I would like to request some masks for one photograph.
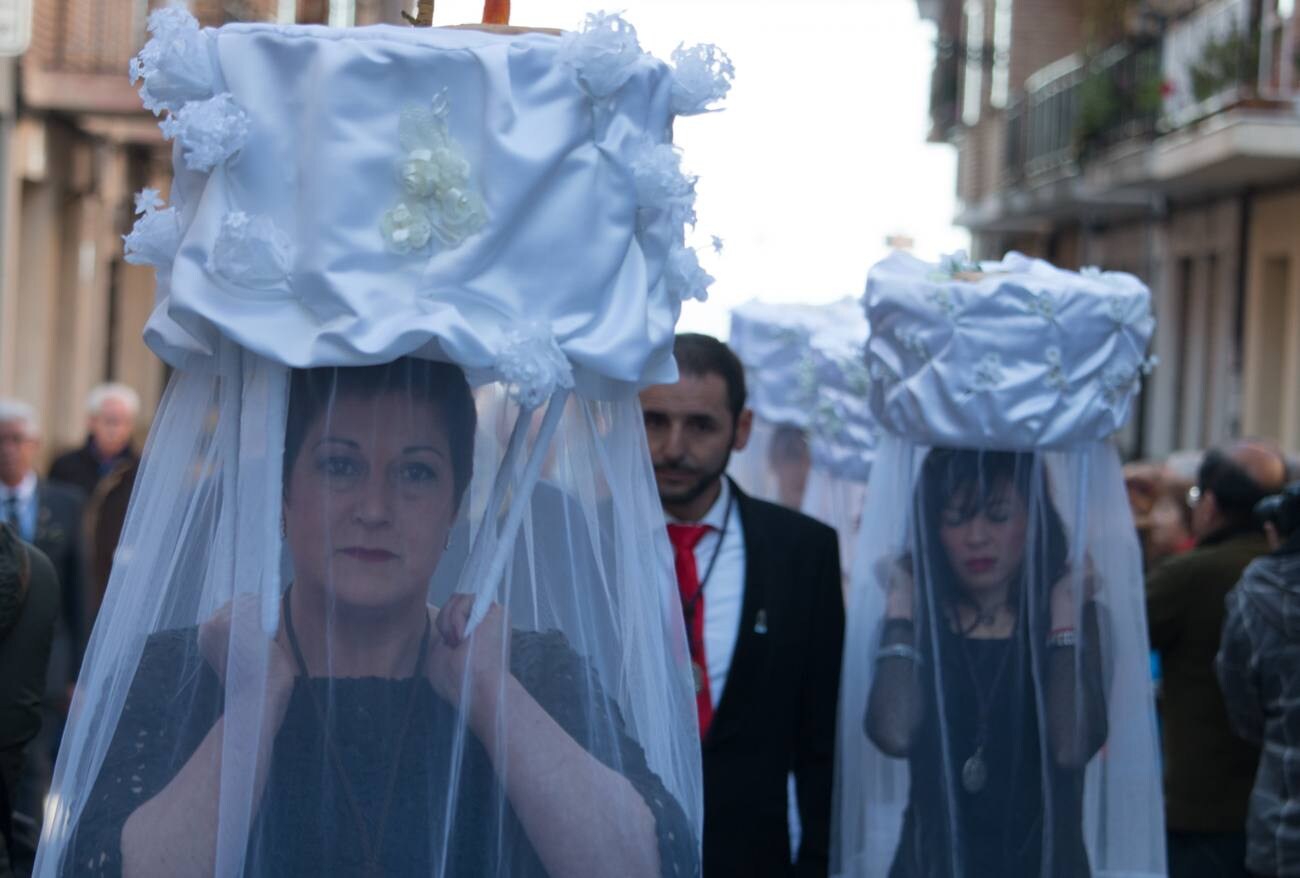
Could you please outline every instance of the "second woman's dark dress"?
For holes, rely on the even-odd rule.
[[[1074,674],[1072,656],[1043,649],[1032,653],[1023,634],[1009,639],[963,639],[945,628],[939,635],[937,649],[926,649],[927,662],[919,676],[923,711],[908,753],[910,796],[889,878],[1088,878],[1090,871],[1082,827],[1083,766],[1062,767],[1044,745],[1050,734],[1035,683],[1031,654],[1039,657],[1038,688],[1053,685],[1053,674]],[[989,720],[982,753],[988,776],[983,788],[973,792],[962,786],[963,767],[978,745],[982,693]],[[1096,644],[1096,613],[1090,608],[1084,641]],[[897,680],[918,678],[881,673],[875,685],[893,687]],[[874,705],[893,704],[889,691],[873,692]],[[867,715],[868,729],[884,717]],[[936,668],[928,663],[936,653],[940,657]],[[1088,688],[1100,687],[1100,679],[1092,679]],[[1088,661],[1089,675],[1095,672],[1095,662]]]

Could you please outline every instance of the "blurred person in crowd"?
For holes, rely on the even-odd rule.
[[[725,474],[730,454],[746,446],[752,421],[741,362],[725,344],[707,335],[679,334],[674,349],[681,377],[677,384],[649,387],[640,396],[660,500],[667,515],[695,679],[704,768],[704,875],[821,876],[827,875],[836,710],[844,621],[836,531],[800,513],[747,496]],[[787,776],[793,771],[801,832],[798,851],[789,850]]]
[[[56,458],[50,469],[49,479],[81,488],[86,497],[92,495],[99,482],[120,467],[134,465],[139,459],[132,442],[140,407],[139,395],[125,384],[111,383],[94,387],[87,400],[88,435],[83,445]]]
[[[1160,565],[1147,576],[1147,609],[1152,647],[1162,654],[1162,728],[1169,872],[1172,877],[1244,875],[1246,808],[1259,755],[1257,748],[1234,736],[1213,670],[1224,621],[1224,599],[1249,563],[1269,549],[1253,510],[1261,499],[1283,488],[1286,474],[1285,460],[1275,446],[1248,439],[1224,449],[1209,450],[1200,465],[1196,484],[1189,492],[1195,548]]]
[[[41,730],[28,746],[26,763],[14,800],[15,808],[35,817],[39,826],[43,801],[51,781],[55,756],[80,662],[80,651],[84,641],[82,605],[82,518],[84,495],[75,487],[40,479],[35,468],[41,445],[40,420],[33,406],[15,399],[0,399],[0,519],[43,553],[53,565],[60,586],[61,610],[55,632],[46,679]]]
[[[1174,468],[1162,463],[1143,461],[1124,466],[1125,485],[1143,553],[1144,568],[1149,571],[1169,557],[1188,551],[1196,545],[1191,528],[1191,511],[1186,502],[1187,493],[1195,481],[1183,478]]]
[[[1248,810],[1246,864],[1252,875],[1276,877],[1300,875],[1300,482],[1294,482],[1280,494],[1262,500],[1255,511],[1263,524],[1272,551],[1252,562],[1226,600],[1227,614],[1216,666],[1230,722],[1239,735],[1262,749]]]
[[[768,449],[769,465],[776,478],[777,502],[788,508],[797,510],[801,508],[811,464],[811,458],[807,435],[803,429],[791,424],[781,424],[776,427]]]
[[[52,640],[59,611],[59,589],[53,566],[41,551],[20,539],[10,525],[0,523],[0,878],[30,874],[40,827],[32,814],[15,809],[15,798],[25,759],[26,747],[37,735],[42,723],[41,707]]]
[[[140,410],[140,397],[131,387],[117,382],[94,387],[87,399],[88,435],[83,445],[58,457],[51,466],[49,479],[79,487],[87,497],[84,513],[85,556],[84,635],[88,635],[103,599],[139,464],[139,456],[132,443]]]

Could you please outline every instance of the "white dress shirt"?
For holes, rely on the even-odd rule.
[[[732,493],[728,480],[723,477],[721,493],[700,522],[683,522],[670,516],[671,523],[696,523],[709,525],[712,529],[704,535],[694,549],[698,574],[703,584],[704,626],[705,653],[711,700],[715,710],[722,696],[738,637],[741,622],[746,568],[744,537],[738,508],[732,503],[724,534],[724,518]],[[717,557],[710,574],[708,569],[716,551]],[[719,549],[719,538],[724,541]]]

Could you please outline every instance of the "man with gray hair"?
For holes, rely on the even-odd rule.
[[[36,546],[52,563],[59,582],[61,597],[61,614],[55,630],[42,707],[42,726],[39,735],[29,743],[23,774],[12,803],[15,813],[15,834],[40,825],[43,802],[51,781],[54,759],[80,661],[83,640],[81,523],[83,496],[78,488],[40,479],[35,468],[41,445],[40,417],[30,404],[11,398],[0,398],[0,518],[25,541]],[[33,850],[35,839],[16,838],[20,851],[28,840]]]
[[[131,387],[116,382],[97,386],[89,394],[86,405],[88,435],[83,445],[58,457],[51,466],[49,479],[80,487],[87,497],[91,496],[100,482],[115,470],[134,466],[139,458],[131,445],[140,409],[140,397]]]

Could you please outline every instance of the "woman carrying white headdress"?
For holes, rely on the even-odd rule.
[[[515,30],[230,26],[205,31],[181,9],[151,15],[152,38],[132,67],[176,148],[171,207],[145,192],[127,258],[158,266],[159,300],[145,339],[176,370],[154,425],[104,604],[86,655],[43,831],[37,875],[698,875],[701,771],[688,660],[635,390],[675,378],[670,348],[681,301],[707,279],[682,240],[694,193],[668,137],[672,115],[701,111],[725,90],[731,67],[715,48],[679,49],[675,71],[641,53],[632,27],[615,16],[591,16],[583,33],[563,35]]]
[[[996,264],[934,266],[897,253],[872,269],[865,304],[873,332],[868,347],[872,407],[885,431],[874,462],[852,580],[841,694],[833,871],[838,875],[942,878],[1156,876],[1165,872],[1154,709],[1149,685],[1140,557],[1115,450],[1104,440],[1123,425],[1142,373],[1153,326],[1147,289],[1129,275],[1066,272],[1014,253]]]

